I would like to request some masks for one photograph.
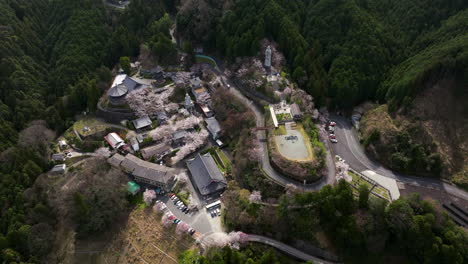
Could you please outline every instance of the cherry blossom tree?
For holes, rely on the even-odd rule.
[[[169,97],[173,94],[174,90],[174,86],[165,86],[166,90],[160,93],[156,93],[153,89],[149,88],[138,89],[131,92],[126,96],[126,100],[131,109],[135,112],[137,116],[141,116],[148,115],[151,117],[155,117],[158,112],[165,110],[169,103]]]
[[[209,133],[204,129],[200,130],[202,131],[196,132],[187,133],[186,138],[186,144],[180,148],[178,152],[176,154],[171,160],[173,164],[174,164],[178,162],[187,156],[195,151],[199,148],[204,145],[209,135]]]
[[[108,149],[110,148],[104,147],[100,147],[102,148],[98,148],[94,153],[95,154],[102,157],[110,157],[111,153],[112,152]]]
[[[179,130],[186,130],[194,127],[200,123],[201,119],[195,116],[192,115],[187,118],[177,121],[172,124],[169,124],[157,127],[157,128],[152,130],[149,132],[149,136],[153,138],[155,140],[157,140],[172,136],[172,133]]]
[[[249,198],[250,202],[261,202],[261,197],[262,199],[261,192],[259,191],[254,191],[250,194]]]
[[[187,233],[190,227],[188,224],[184,222],[180,222],[177,226],[176,229],[176,233],[179,234]]]
[[[155,203],[154,207],[153,205],[153,210],[156,212],[162,212],[166,206],[161,202],[159,203]]]
[[[168,227],[172,224],[173,224],[173,221],[169,219],[170,214],[169,216],[169,214],[164,214],[162,217],[161,221],[163,225],[163,226]]]
[[[176,176],[176,177],[179,182],[184,183],[188,182],[188,177],[186,173],[187,172],[182,172],[180,173]]]
[[[154,190],[150,189],[146,189],[144,193],[143,194],[143,198],[144,202],[148,205],[150,205],[152,202],[156,197],[156,192]]]

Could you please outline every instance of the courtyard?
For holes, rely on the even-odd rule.
[[[311,161],[313,157],[311,148],[308,137],[303,130],[301,126],[298,126],[294,129],[285,124],[284,129],[282,125],[278,128],[281,132],[274,137],[277,149],[280,154],[284,157],[290,160],[299,161]]]

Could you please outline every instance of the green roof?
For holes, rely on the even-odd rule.
[[[135,194],[140,190],[140,186],[136,183],[132,181],[129,181],[127,184],[127,189],[130,193]]]

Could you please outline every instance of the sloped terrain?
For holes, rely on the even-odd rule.
[[[444,178],[451,179],[457,174],[454,180],[460,184],[466,183],[466,164],[468,157],[468,140],[465,135],[468,124],[467,106],[468,96],[464,82],[453,78],[447,78],[427,85],[423,92],[418,95],[409,107],[394,114],[389,114],[387,105],[380,106],[366,113],[362,120],[360,130],[363,142],[369,152],[376,158],[385,164],[400,171],[422,175],[440,176]],[[438,170],[437,163],[440,159],[440,170]],[[464,177],[462,172],[465,171]]]

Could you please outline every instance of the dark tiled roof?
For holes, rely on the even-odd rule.
[[[146,127],[151,125],[152,123],[152,122],[148,116],[146,116],[148,115],[144,116],[132,121],[133,124],[136,129],[138,129]]]
[[[194,159],[187,161],[187,166],[191,173],[196,186],[202,195],[207,195],[221,190],[227,186],[226,181],[211,155],[208,153],[202,155],[198,154]]]
[[[209,117],[211,118],[206,118],[205,120],[207,124],[207,129],[213,134],[219,133],[221,130],[219,122],[217,121],[215,117]]]
[[[112,165],[112,166],[119,167],[121,163],[124,159],[124,156],[121,155],[117,153],[115,154],[111,157],[108,159],[108,163]]]
[[[154,156],[158,156],[163,154],[169,151],[170,150],[170,146],[164,143],[162,143],[160,144],[148,147],[145,148],[141,150],[141,153],[144,159],[148,159]]]
[[[175,170],[167,167],[149,162],[142,160],[131,154],[127,154],[121,164],[121,168],[122,167],[129,173],[135,176],[147,179],[151,181],[159,182],[165,184],[166,184],[173,178]]]
[[[124,85],[127,87],[128,91],[132,91],[137,88],[140,84],[136,82],[136,81],[132,79],[128,76],[124,79],[123,84]]]
[[[123,84],[119,84],[111,88],[108,92],[108,96],[113,97],[120,97],[124,95],[128,92],[128,88]]]
[[[188,133],[184,130],[181,130],[177,131],[172,134],[172,138],[173,140],[177,140],[180,139],[185,138],[185,137],[187,134]]]
[[[291,105],[291,108],[290,106],[292,116],[301,115],[302,115],[302,114],[299,107],[296,103],[295,103]]]

